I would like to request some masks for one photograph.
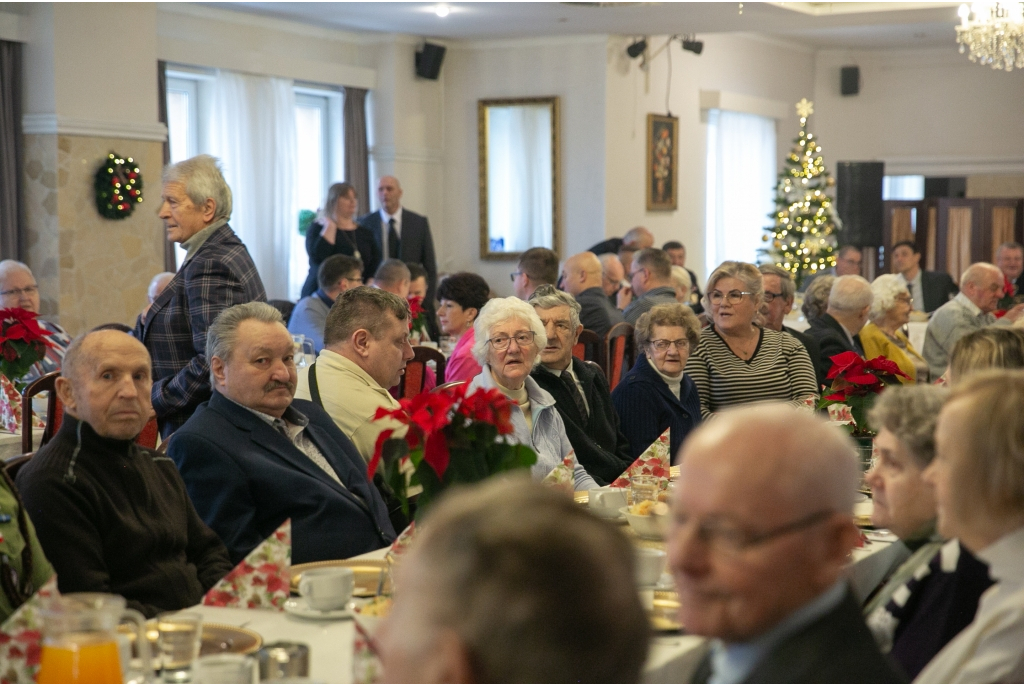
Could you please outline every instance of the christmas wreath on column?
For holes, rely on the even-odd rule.
[[[100,165],[95,174],[94,186],[97,209],[102,216],[114,220],[124,219],[131,215],[137,204],[143,202],[143,180],[139,169],[131,157],[125,158],[112,152]]]

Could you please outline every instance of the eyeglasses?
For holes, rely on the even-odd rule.
[[[500,335],[487,340],[496,351],[503,351],[509,348],[512,340],[515,340],[516,344],[521,348],[530,345],[534,342],[535,332],[531,331],[527,332],[520,332],[511,337],[506,335]]]
[[[37,285],[34,285],[18,289],[18,288],[2,291],[0,291],[0,296],[12,296],[19,297],[23,294],[32,296],[31,295],[37,294],[39,289]]]
[[[726,293],[716,290],[715,290],[708,294],[709,300],[712,304],[719,304],[724,300],[733,305],[739,304],[745,296],[753,295],[753,293],[748,291],[743,291],[733,290]]]
[[[649,343],[654,349],[660,352],[667,351],[671,347],[675,347],[680,352],[686,351],[689,347],[689,341],[685,339],[669,340],[661,339],[656,340],[651,340]]]
[[[776,298],[782,298],[784,293],[774,293],[766,290],[763,294],[765,303],[770,304]]]
[[[752,532],[743,530],[736,526],[717,518],[701,521],[693,521],[696,525],[695,533],[698,539],[715,551],[725,554],[738,554],[749,548],[765,543],[773,539],[811,527],[831,517],[835,512],[831,510],[822,510],[786,524],[761,532]],[[677,527],[685,527],[692,522],[686,515],[677,513],[674,520]]]
[[[520,271],[515,271],[510,274],[511,281],[514,282],[518,276],[522,275],[525,273]]]

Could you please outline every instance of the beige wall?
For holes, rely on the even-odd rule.
[[[1006,174],[1004,175],[976,175],[967,177],[967,187],[966,196],[970,198],[1019,198],[1024,197],[1024,174]]]

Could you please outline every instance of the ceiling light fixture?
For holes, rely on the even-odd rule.
[[[437,5],[434,10],[435,14],[440,18],[443,18],[448,16],[450,12],[450,9],[448,5],[443,3]]]
[[[647,42],[646,37],[632,43],[627,49],[626,51],[629,57],[634,59],[641,56],[647,50]]]
[[[960,6],[958,13],[962,24],[956,28],[960,54],[969,52],[968,57],[973,62],[1008,71],[1014,68],[1024,69],[1024,2],[1001,2],[984,1]]]

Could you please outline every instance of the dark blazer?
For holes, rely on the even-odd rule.
[[[853,351],[863,356],[864,352],[858,335],[853,336],[856,346],[851,346],[845,331],[842,326],[834,317],[826,313],[820,317],[812,320],[805,334],[814,339],[819,344],[819,354],[816,365],[823,369],[826,376],[832,365],[831,357],[846,351]]]
[[[603,339],[611,327],[624,320],[622,313],[611,303],[601,287],[593,287],[579,293],[575,298],[581,307],[580,320],[584,327],[595,332]]]
[[[556,409],[562,417],[566,433],[579,462],[600,485],[609,484],[621,475],[632,462],[629,442],[621,431],[619,419],[613,406],[607,381],[599,368],[592,364],[573,358],[572,367],[583,388],[583,394],[590,411],[589,416],[583,416],[561,380],[542,366],[535,367],[532,375],[539,385],[554,397]]]
[[[290,407],[309,419],[306,431],[346,487],[338,484],[276,429],[252,412],[214,391],[210,401],[201,405],[190,420],[171,438],[167,452],[178,467],[199,516],[222,538],[236,564],[290,517],[292,526],[292,563],[342,559],[385,547],[396,537],[381,495],[366,479],[366,465],[354,447],[325,411],[311,402],[295,399]]]
[[[622,430],[631,445],[630,455],[634,460],[662,434],[666,428],[671,428],[670,437],[671,460],[675,462],[682,443],[691,430],[701,422],[702,418],[699,395],[696,386],[691,378],[684,374],[681,390],[681,398],[676,398],[662,378],[650,364],[644,354],[640,354],[633,368],[625,375],[612,393],[612,401],[621,421]]]
[[[209,365],[205,353],[207,329],[221,311],[236,304],[254,301],[266,301],[266,292],[256,268],[245,246],[229,226],[225,225],[214,231],[190,259],[182,266],[150,308],[145,317],[137,321],[134,334],[147,348],[152,359],[153,378],[152,403],[165,438],[187,420],[199,404],[210,398]]]
[[[607,253],[618,254],[624,241],[619,237],[614,237],[605,240],[593,246],[588,250],[596,255],[607,254]]]
[[[924,308],[927,313],[932,313],[959,293],[959,289],[949,274],[942,272],[922,271],[922,289],[924,300]]]
[[[301,297],[307,297],[318,289],[318,273],[320,265],[329,257],[339,254],[353,257],[357,249],[364,267],[362,274],[365,283],[373,277],[381,261],[380,247],[369,230],[359,224],[354,231],[343,231],[340,227],[334,245],[328,242],[320,235],[324,225],[321,219],[310,224],[305,237],[306,250],[309,258],[310,269],[301,291]]]
[[[822,368],[821,360],[820,347],[818,343],[815,339],[803,332],[784,326],[783,330],[799,340],[805,348],[815,368],[815,373],[819,391],[825,382],[825,376],[828,370]],[[832,368],[830,363],[828,368]]]
[[[435,296],[437,280],[437,268],[433,241],[428,219],[403,207],[401,211],[401,237],[396,255],[395,245],[390,244],[388,253],[390,257],[396,257],[406,262],[422,264],[427,273],[427,301],[432,302]],[[386,231],[386,227],[382,231],[382,220],[379,210],[359,218],[359,223],[369,229],[383,254],[382,236]]]
[[[757,664],[743,682],[752,683],[899,683],[908,681],[881,653],[861,616],[859,606],[849,589],[842,602],[833,610],[787,638],[773,648],[766,658]],[[706,683],[711,675],[710,652],[698,666],[692,677],[692,683]]]

